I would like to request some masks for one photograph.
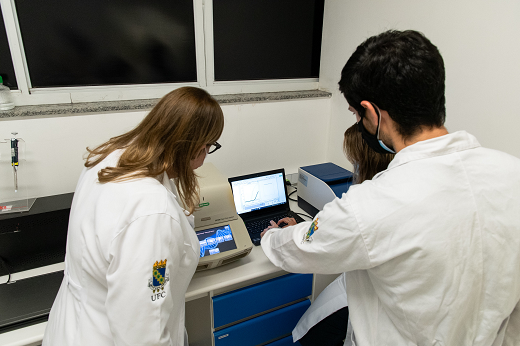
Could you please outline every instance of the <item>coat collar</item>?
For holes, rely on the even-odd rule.
[[[480,144],[474,136],[464,131],[459,131],[431,139],[418,142],[406,147],[396,154],[396,155],[389,165],[388,170],[389,170],[412,161],[430,158],[449,154],[475,148],[480,147]]]
[[[161,176],[158,177],[158,179],[167,190],[172,193],[175,198],[177,197],[176,194],[176,190],[174,186],[172,181],[169,178],[166,172],[164,172],[161,179]]]

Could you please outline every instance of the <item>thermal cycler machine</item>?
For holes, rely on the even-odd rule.
[[[244,223],[236,211],[233,197],[228,179],[211,163],[206,163],[195,171],[198,177],[198,182],[200,189],[200,201],[199,208],[194,212],[195,222],[195,231],[200,243],[200,257],[197,271],[211,269],[237,260],[246,256],[251,252],[253,245]]]
[[[353,173],[330,162],[321,164],[302,167],[298,168],[298,206],[313,217],[322,210],[325,204],[330,202],[336,197],[341,198],[342,194],[346,192],[353,183]]]

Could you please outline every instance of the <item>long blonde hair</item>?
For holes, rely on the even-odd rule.
[[[380,154],[370,149],[364,141],[356,123],[355,123],[345,131],[343,150],[348,160],[355,166],[354,183],[362,183],[363,181],[372,179],[376,174],[386,169],[395,156],[394,154]]]
[[[85,163],[85,167],[92,167],[96,165],[117,149],[124,149],[116,167],[108,167],[101,169],[98,173],[99,183],[114,182],[144,177],[156,177],[165,172],[172,174],[179,195],[190,214],[199,203],[199,191],[196,176],[190,164],[191,160],[197,157],[200,152],[200,147],[216,142],[223,131],[224,123],[223,113],[217,101],[202,89],[191,87],[181,87],[164,96],[136,128],[122,135],[112,138],[94,149],[86,148],[89,153]]]

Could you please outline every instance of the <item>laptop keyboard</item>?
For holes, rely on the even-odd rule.
[[[246,227],[249,233],[251,240],[254,245],[260,245],[260,235],[262,231],[270,225],[271,219],[268,220],[260,220],[245,222]],[[278,215],[272,219],[275,222],[283,218],[288,217],[295,217],[292,215],[285,214],[281,215]]]

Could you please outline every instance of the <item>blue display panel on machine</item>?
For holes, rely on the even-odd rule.
[[[197,232],[197,236],[199,240],[200,244],[200,258],[207,256],[220,253],[227,251],[232,250],[237,248],[231,229],[229,225],[225,225],[217,227],[203,230]]]

